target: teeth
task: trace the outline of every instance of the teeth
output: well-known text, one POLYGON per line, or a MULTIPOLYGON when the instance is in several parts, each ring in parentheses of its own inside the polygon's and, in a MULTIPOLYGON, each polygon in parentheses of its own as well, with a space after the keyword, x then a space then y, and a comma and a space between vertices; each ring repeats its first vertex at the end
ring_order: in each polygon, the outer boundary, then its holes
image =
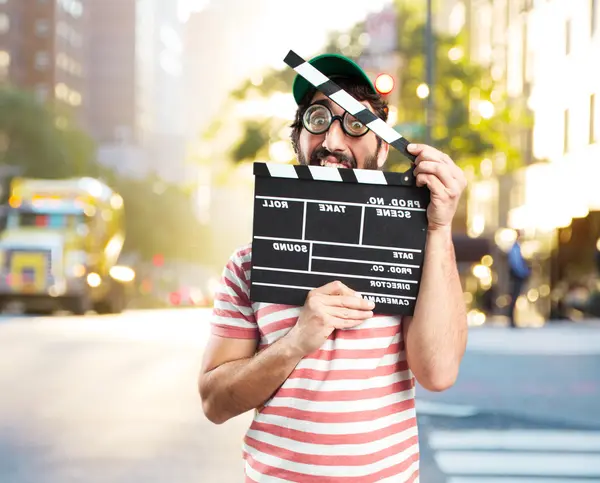
POLYGON ((324 160, 321 160, 321 166, 328 167, 345 167, 344 163, 330 162, 324 160))

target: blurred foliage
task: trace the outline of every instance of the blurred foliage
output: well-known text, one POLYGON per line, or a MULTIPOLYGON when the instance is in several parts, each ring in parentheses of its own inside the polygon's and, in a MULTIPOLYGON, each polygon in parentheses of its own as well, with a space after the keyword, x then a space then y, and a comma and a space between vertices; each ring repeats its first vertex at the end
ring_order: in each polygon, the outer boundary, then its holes
POLYGON ((179 186, 167 184, 153 176, 139 180, 126 178, 98 164, 95 157, 95 147, 91 138, 76 127, 69 113, 56 106, 41 104, 31 93, 3 86, 0 90, 0 166, 16 167, 20 176, 48 179, 89 176, 101 179, 123 196, 125 205, 126 235, 125 252, 134 252, 147 261, 156 253, 160 253, 167 259, 181 259, 201 261, 207 251, 202 249, 202 240, 207 238, 193 211, 193 193, 191 189, 185 190, 179 186))
POLYGON ((94 161, 94 144, 86 134, 77 129, 69 119, 66 113, 43 105, 31 93, 8 87, 0 87, 0 165, 19 166, 23 175, 45 178, 62 178, 68 176, 81 176, 89 174, 97 174, 94 161))
POLYGON ((253 159, 257 157, 258 153, 269 143, 268 127, 264 123, 260 123, 256 121, 250 121, 246 123, 243 136, 239 143, 233 148, 232 153, 233 161, 238 162, 249 159, 253 159))
MULTIPOLYGON (((462 167, 471 167, 474 173, 479 173, 482 159, 503 160, 503 170, 509 171, 518 168, 522 162, 520 153, 517 147, 525 129, 531 126, 532 120, 523 105, 510 103, 495 84, 488 70, 471 62, 466 54, 466 39, 463 33, 456 37, 434 33, 436 59, 434 65, 434 109, 435 117, 432 123, 432 145, 445 152, 462 167), (490 101, 493 97, 494 115, 488 120, 477 116, 474 101, 490 101), (454 55, 450 59, 451 48, 454 55)), ((418 132, 407 139, 414 142, 424 142, 424 126, 426 122, 426 101, 416 96, 417 86, 425 82, 426 62, 425 28, 423 4, 397 0, 398 18, 398 52, 402 60, 402 66, 395 75, 398 92, 398 122, 423 127, 418 132)), ((280 71, 271 70, 265 74, 260 82, 248 81, 232 94, 235 99, 242 100, 258 94, 265 97, 276 91, 290 92, 295 73, 292 69, 286 68, 280 71)), ((364 26, 360 23, 347 33, 332 35, 323 52, 337 52, 359 61, 363 52, 364 26)), ((262 150, 257 143, 269 143, 265 128, 259 133, 256 124, 248 123, 241 141, 232 152, 233 159, 237 161, 262 150), (244 156, 240 155, 239 146, 245 146, 244 156)), ((397 150, 391 148, 386 168, 392 170, 404 170, 409 166, 406 158, 397 150)))
POLYGON ((115 176, 112 172, 105 176, 105 180, 118 192, 123 196, 126 213, 126 238, 124 252, 135 252, 144 260, 149 260, 156 254, 161 254, 168 260, 186 260, 200 262, 207 256, 207 250, 202 241, 209 238, 205 228, 198 222, 193 209, 193 194, 178 186, 166 183, 154 176, 139 180, 115 176))
MULTIPOLYGON (((433 100, 434 106, 434 118, 432 124, 432 145, 445 152, 462 167, 471 166, 477 174, 482 159, 487 157, 494 159, 497 153, 503 153, 507 170, 517 169, 521 163, 520 154, 513 140, 526 128, 531 126, 531 119, 519 105, 511 105, 491 77, 489 70, 470 61, 467 52, 466 38, 464 32, 455 37, 434 32, 435 55, 433 100), (478 114, 476 103, 482 101, 492 102, 495 114, 489 119, 484 119, 478 114)), ((402 66, 397 74, 397 84, 399 88, 398 123, 426 123, 426 101, 417 97, 416 92, 418 86, 425 81, 426 63, 426 31, 422 13, 404 2, 397 2, 398 14, 398 51, 402 60, 402 66)), ((393 165, 406 162, 398 150, 390 153, 389 164, 393 165)), ((415 142, 425 142, 424 135, 409 139, 415 142)))
POLYGON ((261 77, 257 79, 251 79, 242 84, 239 88, 231 93, 231 97, 236 100, 242 100, 247 98, 250 92, 257 94, 264 97, 274 92, 290 92, 292 83, 295 76, 295 71, 291 69, 287 68, 283 70, 271 70, 267 72, 261 77))

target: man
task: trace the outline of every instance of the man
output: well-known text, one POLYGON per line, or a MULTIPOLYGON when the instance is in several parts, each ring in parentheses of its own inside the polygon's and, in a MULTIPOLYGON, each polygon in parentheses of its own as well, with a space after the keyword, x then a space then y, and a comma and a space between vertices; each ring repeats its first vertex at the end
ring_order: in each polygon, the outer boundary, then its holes
MULTIPOLYGON (((420 291, 413 317, 373 315, 373 305, 338 280, 310 291, 303 307, 249 302, 251 245, 236 251, 224 270, 221 288, 216 295, 211 335, 198 383, 204 411, 210 421, 219 424, 252 409, 257 409, 244 441, 246 482, 337 482, 410 482, 418 480, 419 451, 415 412, 415 380, 431 391, 443 391, 455 383, 467 338, 466 316, 451 238, 451 223, 466 182, 461 170, 444 154, 429 146, 417 145, 409 148, 417 156, 415 172, 418 185, 430 188, 431 201, 427 211, 429 226, 420 291)), ((300 163, 351 168, 381 169, 390 146, 298 76, 292 87, 298 110, 290 137, 300 163)), ((363 71, 353 61, 337 55, 323 55, 309 61, 385 121, 388 109, 363 71)))
POLYGON ((515 241, 508 253, 509 274, 511 289, 511 299, 509 307, 509 323, 512 328, 516 328, 516 303, 531 272, 530 268, 523 256, 521 250, 520 240, 522 239, 522 232, 517 229, 515 241))

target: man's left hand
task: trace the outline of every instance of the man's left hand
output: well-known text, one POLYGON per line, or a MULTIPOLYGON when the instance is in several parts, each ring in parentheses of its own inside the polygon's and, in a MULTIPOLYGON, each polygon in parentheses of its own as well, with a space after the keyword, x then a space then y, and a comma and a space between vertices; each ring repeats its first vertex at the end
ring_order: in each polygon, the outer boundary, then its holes
POLYGON ((430 146, 422 144, 410 144, 407 149, 411 153, 417 156, 415 162, 415 173, 417 186, 427 186, 430 191, 430 202, 427 210, 429 229, 450 228, 457 209, 460 197, 466 186, 466 179, 462 171, 448 155, 430 146))

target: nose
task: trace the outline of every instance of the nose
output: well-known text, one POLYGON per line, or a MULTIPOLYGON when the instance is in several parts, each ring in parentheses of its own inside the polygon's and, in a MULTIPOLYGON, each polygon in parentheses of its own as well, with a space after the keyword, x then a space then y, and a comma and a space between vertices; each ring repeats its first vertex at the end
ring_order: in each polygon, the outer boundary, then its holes
POLYGON ((342 128, 341 121, 340 119, 335 119, 330 126, 327 132, 324 140, 322 145, 330 152, 341 151, 345 151, 347 146, 346 143, 346 136, 342 128))

